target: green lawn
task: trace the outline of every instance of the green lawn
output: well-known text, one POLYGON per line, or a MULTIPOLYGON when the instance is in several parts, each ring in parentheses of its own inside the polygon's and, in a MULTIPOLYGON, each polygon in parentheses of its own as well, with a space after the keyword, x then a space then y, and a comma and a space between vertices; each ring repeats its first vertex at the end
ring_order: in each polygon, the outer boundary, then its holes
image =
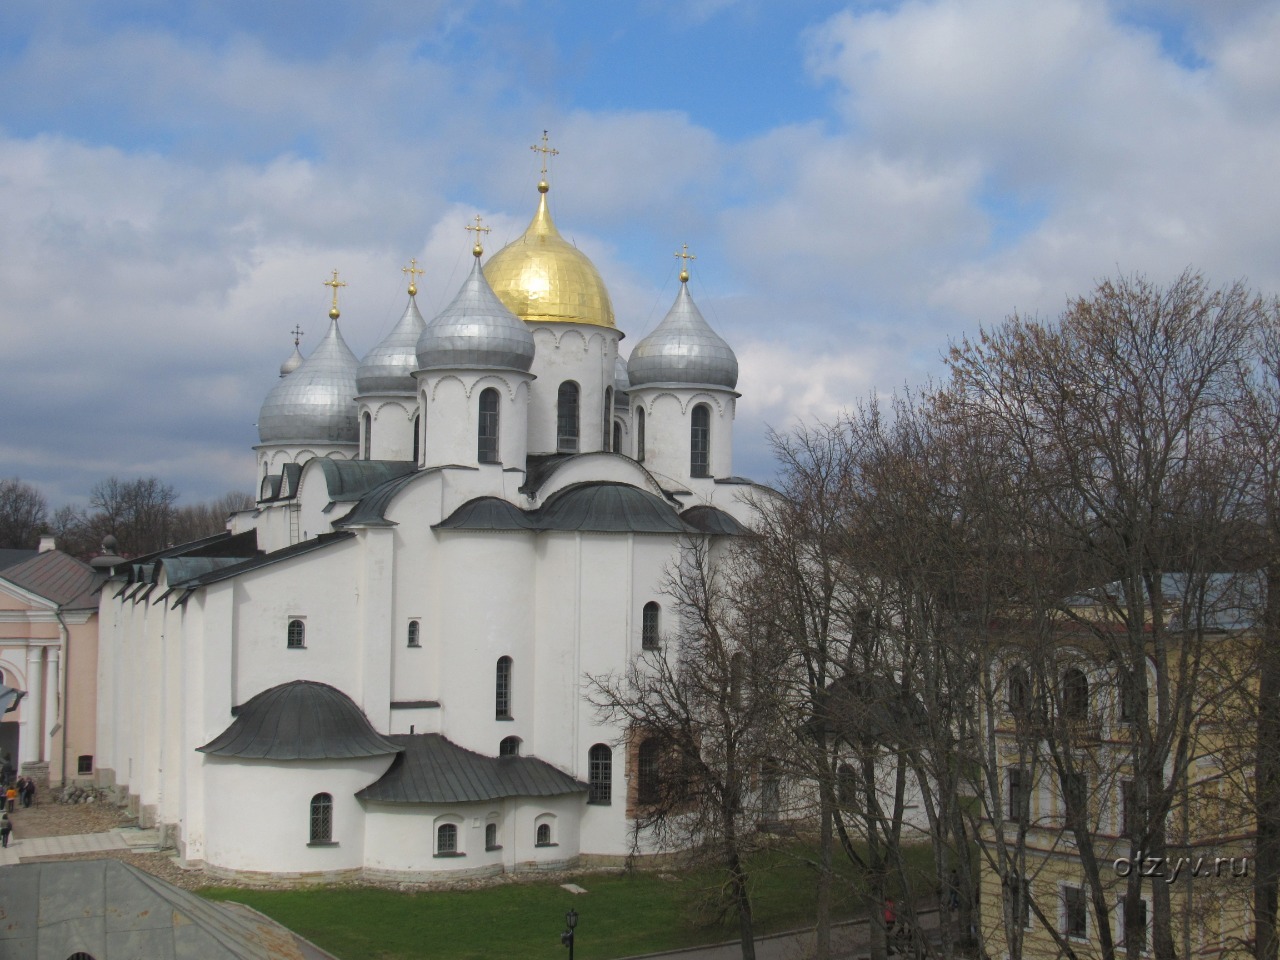
MULTIPOLYGON (((200 892, 208 898, 236 900, 256 908, 345 960, 477 960, 499 956, 563 960, 568 955, 559 942, 566 911, 572 907, 580 913, 574 960, 601 960, 736 938, 736 918, 715 919, 718 884, 714 871, 671 870, 617 875, 585 874, 572 879, 589 893, 575 896, 552 883, 527 882, 467 891, 398 892, 384 889, 345 886, 282 890, 208 888, 200 892)), ((758 933, 803 927, 813 922, 815 872, 805 861, 814 851, 793 845, 763 855, 756 865, 754 887, 758 933)), ((837 916, 849 917, 856 909, 847 865, 837 851, 837 916)))

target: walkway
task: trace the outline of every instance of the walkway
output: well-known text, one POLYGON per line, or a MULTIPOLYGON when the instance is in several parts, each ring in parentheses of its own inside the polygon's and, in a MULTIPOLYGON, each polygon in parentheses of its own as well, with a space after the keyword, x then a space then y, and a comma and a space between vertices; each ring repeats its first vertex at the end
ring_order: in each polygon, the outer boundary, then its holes
POLYGON ((11 835, 8 848, 0 848, 0 866, 19 863, 26 860, 44 857, 56 857, 117 850, 153 851, 158 849, 159 836, 157 830, 145 830, 134 827, 119 827, 103 833, 62 836, 38 837, 23 839, 11 835))

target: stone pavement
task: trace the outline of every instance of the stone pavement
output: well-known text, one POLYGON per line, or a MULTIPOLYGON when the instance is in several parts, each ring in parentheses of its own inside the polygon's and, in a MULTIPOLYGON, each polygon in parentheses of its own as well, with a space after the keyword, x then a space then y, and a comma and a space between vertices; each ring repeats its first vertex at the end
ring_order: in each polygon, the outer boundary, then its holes
POLYGON ((7 848, 0 848, 0 866, 18 863, 31 858, 63 856, 117 850, 153 851, 158 849, 159 837, 157 830, 145 830, 134 827, 122 827, 103 833, 62 836, 38 837, 23 839, 13 833, 7 848))

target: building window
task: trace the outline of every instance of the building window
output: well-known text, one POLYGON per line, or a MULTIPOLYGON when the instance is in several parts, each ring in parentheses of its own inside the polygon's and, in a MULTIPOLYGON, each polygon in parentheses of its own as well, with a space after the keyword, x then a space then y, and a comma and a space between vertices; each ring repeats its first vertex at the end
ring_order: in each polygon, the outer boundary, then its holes
POLYGON ((483 463, 499 463, 498 443, 499 435, 499 392, 494 388, 487 388, 481 392, 479 400, 478 449, 478 462, 483 463))
POLYGON ((453 856, 458 855, 458 829, 456 825, 451 823, 444 823, 437 828, 436 856, 453 856))
POLYGON ((691 422, 691 445, 690 476, 697 478, 709 477, 709 455, 710 409, 706 404, 699 404, 693 408, 691 422))
POLYGON ((645 412, 642 407, 637 406, 635 413, 636 445, 636 460, 642 463, 645 459, 645 412))
POLYGON ((323 844, 332 842, 332 796, 327 793, 318 793, 312 797, 310 804, 310 844, 323 844))
POLYGON ((420 622, 417 620, 411 620, 408 625, 407 638, 407 647, 416 648, 421 646, 420 639, 420 622))
POLYGON ((367 412, 362 415, 362 423, 363 433, 362 457, 365 461, 371 459, 371 415, 367 412))
POLYGON ((305 624, 303 620, 295 618, 288 621, 287 634, 287 648, 292 649, 300 649, 305 647, 305 624))
POLYGON ((651 601, 644 605, 642 612, 642 648, 646 650, 657 650, 659 646, 660 607, 657 602, 651 601))
POLYGON ((1119 686, 1119 721, 1124 722, 1132 722, 1137 720, 1140 695, 1136 679, 1128 672, 1121 675, 1119 686))
POLYGON ((613 425, 612 448, 613 452, 622 452, 622 423, 616 420, 613 425))
POLYGON ((658 802, 660 795, 660 768, 661 746, 658 738, 650 738, 640 744, 637 753, 637 799, 639 803, 650 804, 658 802))
POLYGON ((1064 774, 1062 782, 1066 816, 1071 817, 1079 810, 1083 815, 1087 810, 1088 788, 1087 775, 1081 771, 1073 771, 1064 774))
POLYGON ((1121 802, 1120 807, 1120 835, 1126 837, 1133 837, 1138 824, 1138 808, 1136 802, 1136 783, 1132 780, 1121 780, 1120 785, 1121 802))
POLYGON ((77 774, 82 776, 93 774, 93 755, 81 755, 78 757, 77 770, 77 774))
POLYGON ((498 843, 498 828, 496 823, 487 823, 485 830, 485 847, 487 851, 491 851, 501 849, 498 843))
POLYGON ((579 446, 579 385, 572 381, 566 381, 560 385, 558 392, 557 409, 557 453, 577 453, 579 446))
POLYGON ((510 736, 505 738, 500 742, 499 753, 499 757, 509 757, 518 756, 520 752, 521 741, 520 737, 510 736))
POLYGON ((550 824, 544 823, 537 826, 536 831, 536 846, 549 846, 553 843, 550 824))
POLYGON ((589 787, 588 803, 596 804, 611 804, 612 754, 611 748, 604 744, 597 744, 590 747, 588 759, 589 787))
POLYGON ((1063 886, 1064 915, 1064 933, 1069 937, 1081 939, 1087 938, 1087 905, 1086 892, 1082 887, 1068 886, 1063 886))
POLYGON ((1019 822, 1022 816, 1024 792, 1023 769, 1016 767, 1011 767, 1006 772, 1008 796, 1008 820, 1019 822))
POLYGON ((420 461, 420 439, 421 433, 420 420, 420 416, 415 416, 413 422, 413 430, 414 434, 413 445, 413 459, 415 463, 420 461))
POLYGON ((497 719, 511 719, 512 657, 502 656, 496 663, 495 714, 497 719))
POLYGON ((612 388, 605 388, 602 423, 601 449, 606 452, 611 451, 612 425, 612 402, 613 392, 612 388))
MULTIPOLYGON (((1143 951, 1147 950, 1147 901, 1140 898, 1137 902, 1133 911, 1132 924, 1137 931, 1139 949, 1143 951)), ((1118 923, 1117 946, 1122 948, 1126 946, 1125 938, 1128 925, 1128 919, 1125 901, 1121 900, 1118 904, 1117 915, 1118 923)))
POLYGON ((1067 669, 1062 675, 1061 690, 1061 708, 1064 719, 1069 723, 1084 724, 1089 718, 1089 683, 1083 671, 1075 667, 1067 669))
POLYGON ((1008 688, 1007 692, 1009 712, 1016 717, 1023 716, 1029 707, 1031 698, 1031 692, 1030 681, 1026 669, 1021 666, 1015 666, 1010 669, 1008 676, 1008 688))
POLYGON ((1013 895, 1014 899, 1013 908, 1014 914, 1023 929, 1031 929, 1031 889, 1030 882, 1025 879, 1019 879, 1015 873, 1010 878, 1013 888, 1013 895))

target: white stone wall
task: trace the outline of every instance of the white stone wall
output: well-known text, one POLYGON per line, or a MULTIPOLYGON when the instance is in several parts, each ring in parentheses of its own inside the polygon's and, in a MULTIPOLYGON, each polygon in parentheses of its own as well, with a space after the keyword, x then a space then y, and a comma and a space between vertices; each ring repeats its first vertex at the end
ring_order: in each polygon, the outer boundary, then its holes
POLYGON ((691 484, 691 419, 693 407, 704 403, 710 410, 709 471, 711 478, 724 478, 733 474, 733 423, 736 411, 736 400, 733 391, 690 387, 640 387, 630 390, 632 411, 642 407, 645 412, 645 457, 642 464, 656 475, 679 485, 691 484))
POLYGON ((536 350, 531 372, 537 377, 532 384, 528 423, 528 451, 533 454, 557 453, 557 400, 560 383, 571 380, 579 384, 579 453, 602 450, 605 390, 613 386, 618 342, 621 335, 617 330, 584 324, 554 323, 532 327, 536 350))
POLYGON ((402 396, 371 396, 357 397, 359 423, 361 432, 360 451, 365 451, 366 414, 372 429, 369 436, 370 459, 404 461, 413 460, 414 442, 414 420, 418 413, 417 399, 412 395, 402 396))

